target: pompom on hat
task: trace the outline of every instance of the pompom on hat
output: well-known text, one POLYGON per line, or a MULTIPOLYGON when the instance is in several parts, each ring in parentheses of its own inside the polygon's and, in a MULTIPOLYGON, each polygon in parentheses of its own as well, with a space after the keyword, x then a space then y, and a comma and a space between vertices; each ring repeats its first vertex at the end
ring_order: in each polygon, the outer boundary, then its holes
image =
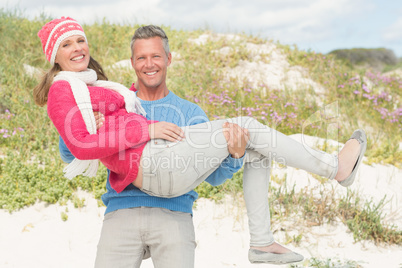
POLYGON ((62 17, 59 19, 55 19, 45 24, 42 28, 38 33, 38 35, 42 43, 42 47, 48 61, 52 64, 54 64, 55 58, 59 47, 61 42, 67 38, 74 35, 81 35, 87 40, 83 29, 81 25, 75 20, 69 17, 62 17))

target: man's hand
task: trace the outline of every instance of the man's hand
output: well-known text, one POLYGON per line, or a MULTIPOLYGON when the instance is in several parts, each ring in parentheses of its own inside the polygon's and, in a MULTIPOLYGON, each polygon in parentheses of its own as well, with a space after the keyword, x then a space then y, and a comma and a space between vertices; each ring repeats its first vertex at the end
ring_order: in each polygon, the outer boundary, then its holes
POLYGON ((95 111, 93 112, 95 117, 96 123, 96 128, 97 130, 101 128, 103 126, 105 119, 104 115, 101 113, 97 111, 95 111))
POLYGON ((226 139, 228 144, 228 148, 229 152, 233 158, 240 158, 244 156, 246 148, 247 143, 249 139, 249 133, 247 129, 243 128, 236 124, 227 122, 223 124, 223 133, 226 139))
POLYGON ((149 131, 150 139, 163 139, 174 142, 175 141, 179 141, 183 139, 184 137, 184 132, 181 128, 176 125, 172 123, 164 122, 156 122, 158 123, 150 124, 149 127, 149 131))

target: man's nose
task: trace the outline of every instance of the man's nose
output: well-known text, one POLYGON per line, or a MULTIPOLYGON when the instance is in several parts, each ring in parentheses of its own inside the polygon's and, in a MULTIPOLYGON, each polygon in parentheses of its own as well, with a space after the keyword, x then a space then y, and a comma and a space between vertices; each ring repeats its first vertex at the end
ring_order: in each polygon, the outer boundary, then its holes
POLYGON ((151 58, 147 58, 146 61, 146 67, 148 67, 149 68, 154 66, 154 63, 152 58, 150 57, 151 58))

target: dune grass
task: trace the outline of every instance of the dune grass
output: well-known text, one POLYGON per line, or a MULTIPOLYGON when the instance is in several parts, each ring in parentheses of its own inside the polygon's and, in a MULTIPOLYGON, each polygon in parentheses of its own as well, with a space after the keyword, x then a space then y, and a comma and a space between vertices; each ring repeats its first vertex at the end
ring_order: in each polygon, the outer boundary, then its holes
MULTIPOLYGON (((326 88, 325 94, 317 94, 307 87, 296 91, 282 90, 264 85, 253 86, 245 80, 241 86, 237 80, 225 78, 224 68, 234 68, 242 61, 251 59, 244 43, 263 44, 268 41, 251 36, 241 35, 239 40, 232 40, 204 30, 192 31, 179 31, 163 26, 169 37, 171 49, 175 54, 168 76, 168 87, 178 95, 200 105, 211 119, 243 115, 252 116, 264 123, 286 134, 302 133, 327 138, 329 125, 336 126, 335 135, 341 143, 345 141, 354 128, 363 127, 369 132, 369 141, 367 153, 368 164, 375 163, 396 165, 401 169, 402 155, 400 147, 402 120, 401 95, 402 79, 395 77, 388 77, 370 70, 355 69, 336 60, 333 56, 304 51, 293 47, 276 44, 277 48, 285 55, 292 66, 300 66, 307 69, 312 79, 326 88), (202 45, 189 40, 198 38, 203 33, 214 37, 202 45), (337 115, 326 119, 325 108, 336 103, 337 115), (323 115, 320 120, 307 124, 316 113, 323 115), (214 52, 225 47, 233 48, 226 54, 214 52)), ((47 116, 45 107, 39 107, 34 104, 32 90, 38 81, 38 76, 28 74, 24 68, 24 63, 44 71, 50 67, 43 55, 39 39, 36 34, 43 24, 51 19, 47 15, 28 21, 20 11, 0 10, 0 38, 2 42, 0 64, 0 208, 13 211, 35 203, 39 200, 51 203, 62 203, 74 198, 74 192, 79 188, 93 193, 98 200, 105 191, 106 168, 101 168, 96 178, 79 177, 69 181, 62 177, 63 164, 58 153, 58 135, 47 116)), ((365 239, 392 244, 401 244, 401 232, 392 226, 384 226, 380 209, 381 204, 361 204, 357 196, 347 197, 341 202, 332 200, 328 193, 321 196, 322 202, 314 197, 307 200, 303 192, 287 192, 282 188, 271 187, 270 202, 284 212, 280 217, 288 217, 297 211, 302 211, 303 217, 321 224, 339 216, 354 233, 356 240, 365 239), (368 225, 370 230, 362 232, 362 225, 368 225)), ((89 25, 83 25, 88 38, 92 56, 105 67, 110 80, 129 86, 135 81, 135 73, 130 69, 111 69, 107 67, 119 61, 130 58, 130 40, 134 30, 140 25, 114 25, 105 20, 89 25)), ((226 194, 241 194, 242 182, 241 170, 233 179, 218 187, 213 187, 205 183, 196 188, 200 196, 219 200, 226 194)), ((269 62, 269 55, 263 55, 263 61, 269 62)))

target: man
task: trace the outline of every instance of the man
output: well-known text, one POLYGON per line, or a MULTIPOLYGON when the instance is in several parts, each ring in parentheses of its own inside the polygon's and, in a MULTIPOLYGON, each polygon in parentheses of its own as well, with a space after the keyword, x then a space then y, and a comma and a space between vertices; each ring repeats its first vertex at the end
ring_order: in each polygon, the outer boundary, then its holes
MULTIPOLYGON (((251 238, 249 256, 249 261, 259 263, 263 262, 279 264, 290 263, 303 260, 302 256, 295 253, 275 242, 270 227, 269 203, 267 203, 271 160, 255 152, 251 152, 245 155, 246 141, 247 132, 237 125, 226 123, 226 129, 225 136, 228 141, 228 149, 230 154, 221 167, 206 180, 213 185, 221 184, 227 178, 231 178, 232 174, 224 172, 226 166, 237 167, 243 163, 243 158, 247 157, 244 168, 243 185, 243 191, 248 193, 245 198, 248 216, 253 215, 253 219, 249 219, 249 226, 253 234, 251 238), (264 220, 256 222, 256 218, 263 218, 264 220), (261 205, 261 200, 267 201, 261 205), (265 187, 257 187, 261 184, 265 187)), ((167 89, 166 83, 167 67, 171 64, 172 57, 169 49, 168 38, 162 29, 152 25, 137 29, 132 39, 131 46, 132 56, 131 60, 138 79, 137 84, 138 89, 137 96, 141 99, 141 103, 147 112, 151 111, 150 118, 160 121, 168 121, 180 126, 204 122, 205 112, 189 113, 186 107, 197 107, 196 110, 201 109, 196 105, 179 98, 167 89), (177 119, 174 111, 178 112, 185 120, 177 119), (171 111, 173 115, 165 116, 165 111, 171 111)), ((183 267, 193 267, 193 261, 189 262, 183 267)), ((173 264, 169 265, 165 263, 166 267, 182 267, 173 264)), ((191 247, 178 253, 180 255, 191 247)))
MULTIPOLYGON (((150 196, 131 185, 126 188, 122 193, 118 194, 111 188, 107 179, 107 192, 102 197, 106 210, 96 258, 95 267, 139 267, 143 259, 151 257, 156 268, 189 268, 194 267, 194 252, 196 247, 192 214, 193 203, 198 196, 196 192, 192 191, 182 196, 168 199, 150 196)), ((132 52, 132 65, 138 77, 137 86, 137 94, 146 113, 148 119, 173 123, 179 126, 198 124, 208 120, 206 115, 199 106, 180 98, 167 89, 166 82, 167 69, 171 62, 168 40, 163 30, 154 26, 146 26, 140 28, 135 32, 131 46, 132 52)), ((229 178, 242 167, 246 143, 244 132, 239 126, 232 124, 227 124, 226 136, 228 140, 230 155, 215 172, 205 180, 212 185, 219 185, 229 178)), ((74 158, 65 146, 64 142, 60 139, 60 150, 63 161, 71 162, 74 158)))

